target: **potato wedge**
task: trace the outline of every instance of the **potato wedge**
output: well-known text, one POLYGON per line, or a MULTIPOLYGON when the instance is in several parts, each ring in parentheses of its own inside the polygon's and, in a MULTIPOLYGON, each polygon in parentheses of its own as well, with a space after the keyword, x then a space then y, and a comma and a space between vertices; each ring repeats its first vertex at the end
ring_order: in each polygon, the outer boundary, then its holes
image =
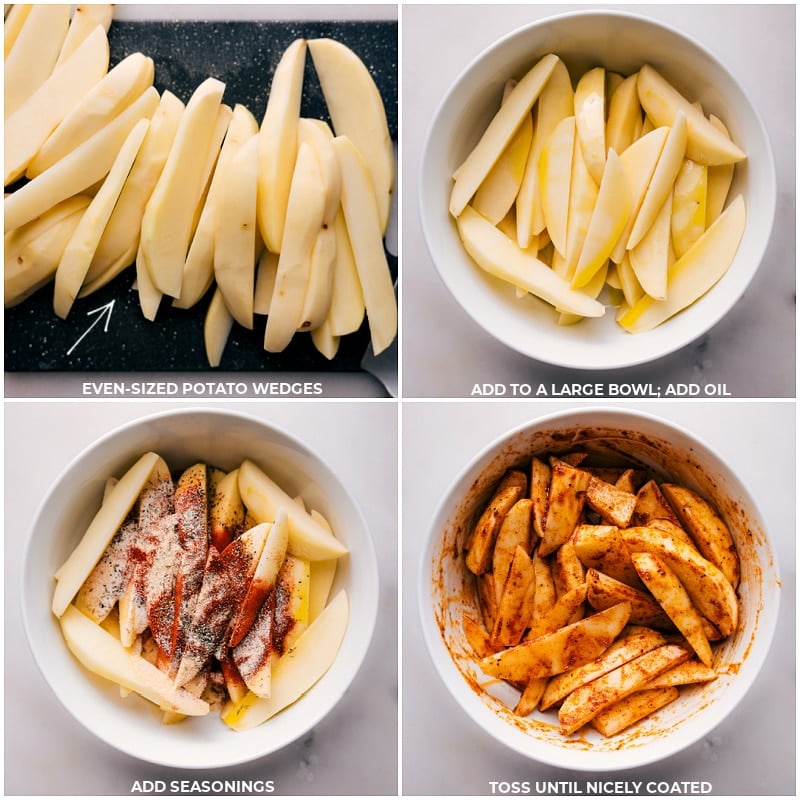
POLYGON ((647 684, 647 688, 662 688, 670 686, 676 686, 707 682, 716 678, 717 674, 713 668, 707 666, 696 660, 689 660, 663 673, 647 684))
POLYGON ((555 705, 580 686, 584 685, 651 650, 667 643, 662 634, 648 627, 631 626, 628 632, 623 631, 623 635, 619 638, 602 654, 592 661, 551 678, 540 699, 540 707, 543 711, 555 705))
POLYGON ((648 528, 637 527, 624 531, 625 542, 631 552, 649 552, 661 558, 669 568, 673 570, 689 596, 695 608, 713 624, 723 636, 731 635, 736 629, 738 621, 738 601, 735 590, 721 571, 692 547, 681 540, 666 536, 661 532, 648 528))
POLYGON ((640 590, 643 586, 634 567, 620 529, 613 525, 580 525, 574 534, 573 543, 576 554, 586 568, 595 570, 640 590))
POLYGON ((514 709, 514 714, 518 716, 527 716, 535 710, 546 687, 548 682, 548 678, 534 678, 528 682, 523 690, 517 703, 514 709))
POLYGON ((730 531, 725 523, 711 504, 688 487, 666 483, 661 485, 662 492, 683 524, 702 555, 717 566, 734 587, 738 586, 740 574, 739 559, 730 531))
POLYGON ((686 591, 671 569, 658 557, 650 553, 632 553, 631 558, 638 573, 647 587, 667 614, 684 636, 703 664, 710 667, 713 661, 713 656, 710 645, 703 631, 702 618, 693 605, 686 591))
POLYGON ((494 627, 494 622, 497 612, 497 593, 495 589, 495 584, 493 572, 485 572, 476 576, 476 586, 483 622, 487 632, 491 632, 494 627))
POLYGON ((689 659, 689 651, 679 645, 667 644, 650 651, 626 663, 569 694, 559 710, 559 722, 562 734, 569 735, 574 733, 602 712, 621 700, 642 688, 650 681, 666 670, 689 659))
POLYGON ((526 554, 530 552, 532 512, 532 501, 526 498, 520 498, 508 512, 503 520, 498 533, 493 550, 492 565, 499 600, 504 589, 504 585, 517 549, 520 546, 526 554))
POLYGON ((529 630, 525 638, 527 642, 540 637, 554 632, 583 617, 582 606, 585 601, 587 588, 584 583, 565 591, 552 605, 547 612, 531 622, 529 630), (575 620, 576 612, 580 612, 580 616, 575 620))
POLYGON ((531 625, 535 624, 549 613, 556 600, 554 583, 549 562, 536 555, 532 559, 535 576, 536 585, 533 609, 531 617, 531 625))
POLYGON ((679 692, 674 686, 665 688, 647 689, 636 692, 611 706, 592 720, 592 724, 604 737, 611 737, 622 731, 672 702, 679 697, 679 692))
POLYGON ((491 644, 499 646, 512 646, 518 644, 527 627, 531 616, 535 585, 535 578, 531 559, 523 547, 517 545, 504 582, 502 592, 498 600, 498 608, 491 636, 491 644))
POLYGON ((655 628, 666 631, 674 631, 674 625, 658 603, 647 593, 616 580, 594 569, 589 569, 587 573, 587 600, 594 610, 602 610, 622 601, 628 601, 631 606, 631 623, 655 628))
POLYGON ((549 502, 544 534, 539 545, 539 555, 544 556, 553 552, 572 535, 579 521, 583 510, 585 493, 591 477, 589 473, 571 466, 560 459, 553 459, 551 466, 552 474, 549 492, 549 502))
POLYGON ((481 660, 480 667, 485 674, 506 680, 526 682, 534 678, 547 677, 557 674, 580 664, 590 661, 606 650, 626 624, 630 615, 630 606, 626 603, 622 603, 546 635, 523 643, 481 660))
POLYGON ((610 524, 619 527, 628 527, 636 505, 636 495, 623 489, 592 476, 589 481, 586 491, 585 498, 587 504, 600 515, 603 520, 610 524))
POLYGON ((535 457, 531 461, 529 488, 529 496, 532 501, 533 529, 539 538, 543 537, 546 521, 551 475, 550 465, 543 460, 535 457))
POLYGON ((492 654, 497 651, 496 647, 492 645, 490 636, 483 624, 479 623, 469 615, 465 613, 462 618, 462 624, 467 641, 473 649, 478 658, 483 658, 492 654))
POLYGON ((510 470, 504 476, 473 530, 468 543, 465 562, 468 569, 475 574, 486 572, 491 564, 492 553, 496 539, 505 516, 511 508, 527 491, 527 476, 519 470, 510 470))
POLYGON ((629 525, 639 526, 646 525, 653 519, 667 519, 679 526, 680 522, 663 495, 656 481, 651 479, 642 486, 637 493, 637 502, 629 525))

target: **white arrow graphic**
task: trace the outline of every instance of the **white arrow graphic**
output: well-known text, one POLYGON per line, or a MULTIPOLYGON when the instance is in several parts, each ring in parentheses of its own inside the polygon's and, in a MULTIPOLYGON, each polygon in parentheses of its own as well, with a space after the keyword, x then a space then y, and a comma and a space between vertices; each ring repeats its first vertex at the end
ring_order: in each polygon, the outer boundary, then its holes
POLYGON ((103 327, 104 333, 108 331, 111 316, 115 302, 115 300, 111 300, 109 303, 87 312, 87 316, 96 314, 96 317, 89 327, 77 340, 67 352, 67 356, 71 355, 80 343, 105 316, 105 322, 103 327))

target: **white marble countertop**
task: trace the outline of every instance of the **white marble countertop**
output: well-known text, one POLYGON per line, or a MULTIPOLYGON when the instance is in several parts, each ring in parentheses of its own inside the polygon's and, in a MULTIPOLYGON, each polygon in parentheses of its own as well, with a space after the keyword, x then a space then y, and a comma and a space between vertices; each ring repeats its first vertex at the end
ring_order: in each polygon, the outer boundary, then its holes
MULTIPOLYGON (((793 397, 795 384, 795 5, 643 4, 601 7, 618 8, 671 24, 699 42, 729 68, 759 110, 771 140, 776 162, 778 196, 776 221, 763 265, 735 309, 708 333, 676 353, 645 365, 607 372, 577 371, 586 380, 725 383, 734 397, 793 397)), ((522 381, 563 382, 577 373, 528 359, 491 338, 462 310, 441 281, 426 248, 417 209, 418 176, 425 137, 439 103, 460 73, 480 52, 517 27, 549 16, 598 5, 407 5, 402 9, 403 83, 402 190, 403 392, 406 397, 466 397, 476 382, 509 383, 522 381)))
POLYGON ((475 724, 456 703, 436 671, 421 634, 415 587, 425 536, 441 498, 469 461, 485 446, 524 421, 575 406, 549 402, 499 403, 486 401, 453 403, 406 402, 403 412, 403 586, 403 740, 402 786, 404 795, 490 795, 490 781, 561 781, 596 777, 608 780, 705 781, 712 785, 714 795, 793 795, 795 784, 795 731, 794 706, 795 646, 795 408, 792 402, 625 403, 625 409, 640 410, 683 426, 712 446, 737 473, 756 501, 777 553, 782 589, 778 626, 766 661, 749 693, 722 724, 692 747, 660 763, 620 773, 591 776, 542 765, 504 748, 475 724))
POLYGON ((135 780, 208 779, 236 778, 274 780, 276 795, 395 795, 397 779, 397 404, 390 402, 354 403, 235 403, 236 410, 256 416, 265 416, 314 449, 346 485, 361 508, 374 539, 380 571, 380 606, 373 641, 354 683, 328 717, 299 740, 279 752, 243 766, 206 772, 176 770, 149 765, 113 750, 78 724, 63 708, 37 669, 25 637, 20 612, 20 579, 23 550, 35 513, 48 489, 69 461, 97 438, 122 423, 170 407, 168 403, 46 402, 5 402, 5 795, 129 795, 135 780))

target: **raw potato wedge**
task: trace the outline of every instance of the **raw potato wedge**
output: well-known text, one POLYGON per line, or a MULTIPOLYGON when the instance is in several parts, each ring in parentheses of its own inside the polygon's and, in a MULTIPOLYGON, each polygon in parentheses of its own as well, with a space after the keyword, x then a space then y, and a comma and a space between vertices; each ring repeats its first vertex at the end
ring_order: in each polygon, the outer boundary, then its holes
POLYGON ((647 526, 653 519, 666 519, 679 526, 680 522, 663 495, 656 481, 651 479, 641 486, 637 494, 637 500, 630 526, 647 526))
POLYGON ((269 250, 276 253, 280 252, 282 246, 290 193, 298 153, 297 130, 300 113, 307 44, 305 39, 296 39, 285 51, 275 69, 259 134, 258 211, 257 215, 262 238, 269 250))
POLYGON ((236 322, 247 329, 252 329, 254 324, 255 258, 255 244, 257 231, 256 208, 259 139, 253 134, 237 151, 226 166, 219 189, 215 217, 213 269, 218 288, 224 298, 226 307, 236 322))
POLYGON ((334 279, 329 316, 331 331, 333 336, 343 336, 358 330, 363 322, 365 313, 365 304, 357 267, 343 211, 340 206, 333 225, 336 235, 336 260, 334 268, 334 279))
POLYGON ((525 637, 526 642, 555 632, 574 622, 580 621, 573 619, 579 611, 582 618, 582 607, 586 597, 587 589, 586 584, 579 584, 567 590, 557 597, 544 614, 535 618, 531 617, 529 630, 525 637))
POLYGON ((557 55, 549 54, 540 59, 519 82, 492 120, 476 146, 458 169, 456 179, 451 193, 449 210, 452 216, 458 218, 462 213, 504 148, 513 136, 524 117, 529 113, 552 73, 558 61, 557 55))
POLYGON ((667 645, 649 651, 570 693, 560 707, 558 717, 562 734, 569 735, 576 732, 602 712, 626 697, 643 688, 649 681, 668 669, 688 659, 690 653, 679 645, 667 645))
POLYGON ((177 298, 180 294, 183 268, 191 239, 195 210, 202 193, 205 175, 200 166, 207 162, 225 84, 213 78, 208 78, 196 88, 186 106, 165 165, 147 205, 142 222, 141 244, 153 283, 162 294, 177 298))
POLYGON ((348 46, 329 38, 308 40, 308 49, 317 73, 336 136, 347 136, 362 155, 371 179, 377 203, 381 234, 385 234, 390 216, 395 177, 395 157, 384 105, 376 84, 362 60, 348 46))
POLYGON ((526 291, 560 309, 583 316, 598 317, 605 313, 605 307, 595 299, 575 290, 553 270, 529 252, 520 250, 517 244, 468 205, 457 219, 458 232, 466 250, 479 267, 491 275, 526 291))
POLYGON ((551 676, 593 659, 608 648, 626 624, 631 610, 627 603, 622 603, 615 607, 593 615, 549 634, 527 641, 481 660, 479 666, 486 675, 511 681, 524 681, 551 676))
POLYGON ((540 707, 543 711, 555 705, 577 688, 584 685, 651 650, 666 644, 666 640, 660 633, 649 628, 632 626, 628 632, 623 631, 623 635, 619 638, 601 655, 593 661, 552 677, 542 695, 540 707))
POLYGON ((46 140, 31 161, 26 171, 27 178, 34 178, 63 158, 106 126, 153 84, 155 66, 152 59, 138 52, 129 55, 107 72, 81 99, 69 112, 46 140))
POLYGON ((533 563, 536 585, 533 608, 531 616, 531 627, 538 625, 550 612, 556 601, 555 588, 549 562, 534 554, 533 563))
POLYGON ((678 539, 667 537, 661 533, 648 528, 634 528, 624 531, 625 542, 631 552, 649 552, 661 558, 676 575, 686 590, 695 608, 713 624, 723 636, 729 636, 736 630, 738 619, 738 600, 735 591, 723 573, 712 563, 699 554, 693 547, 678 539))
POLYGON ((264 339, 264 348, 270 352, 280 352, 286 348, 299 326, 310 275, 311 254, 317 234, 321 227, 325 206, 325 200, 319 163, 313 148, 305 141, 300 147, 297 157, 283 225, 283 239, 279 248, 279 258, 264 339))
POLYGON ((85 296, 104 285, 126 267, 134 263, 138 249, 142 219, 146 205, 164 166, 175 136, 184 105, 173 93, 165 91, 153 116, 145 138, 96 249, 80 295, 85 296))
POLYGON ((110 492, 107 500, 102 505, 84 534, 80 542, 57 572, 58 580, 53 596, 52 609, 55 616, 60 617, 71 603, 74 596, 99 559, 120 526, 124 521, 160 459, 156 453, 149 452, 142 456, 122 477, 110 492))
POLYGON ((102 234, 116 204, 149 127, 149 120, 144 119, 139 121, 127 138, 101 188, 90 203, 63 254, 55 275, 54 308, 56 315, 63 319, 67 317, 84 281, 102 234))
POLYGON ((56 164, 4 199, 5 231, 11 230, 24 224, 66 198, 92 187, 107 175, 126 138, 140 120, 152 117, 159 103, 159 95, 155 87, 150 87, 110 123, 56 164))
POLYGON ((78 50, 85 40, 91 36, 98 28, 106 34, 111 26, 114 8, 114 4, 86 4, 76 6, 73 12, 69 27, 56 63, 54 73, 78 50))
POLYGON ((199 219, 184 263, 180 297, 173 300, 173 305, 178 308, 191 308, 201 299, 212 285, 214 278, 214 254, 217 211, 221 189, 229 165, 233 157, 246 140, 258 133, 258 123, 252 113, 244 105, 236 104, 232 110, 231 117, 214 169, 199 219))
POLYGON ((673 687, 640 690, 616 703, 599 714, 592 720, 592 724, 604 737, 611 737, 677 699, 680 691, 673 687))
POLYGON ((721 570, 735 589, 739 584, 740 571, 738 554, 729 529, 714 508, 703 498, 689 488, 675 484, 661 484, 661 490, 676 513, 701 553, 721 570))
POLYGON ((392 343, 397 335, 398 319, 397 303, 392 279, 383 245, 382 233, 377 200, 371 187, 368 166, 351 140, 344 136, 337 136, 332 142, 340 165, 342 181, 341 196, 342 209, 362 290, 374 354, 378 355, 392 343))
POLYGON ((510 509, 527 492, 527 476, 518 470, 510 470, 502 479, 470 535, 465 561, 467 568, 474 574, 479 575, 487 571, 491 565, 492 551, 503 520, 510 509))
POLYGON ((249 694, 240 705, 234 708, 222 718, 234 730, 249 730, 259 725, 296 700, 313 686, 323 676, 335 659, 346 633, 349 616, 349 602, 346 592, 342 589, 331 601, 326 608, 298 639, 293 648, 278 659, 272 669, 270 699, 257 698, 249 694))
POLYGON ((688 129, 686 156, 691 159, 708 165, 714 165, 734 163, 746 159, 746 154, 732 142, 730 138, 707 120, 702 112, 683 96, 661 75, 651 65, 644 65, 640 71, 637 85, 640 101, 648 117, 652 119, 656 125, 673 125, 676 116, 681 112, 686 116, 688 129))
POLYGON ((462 618, 462 622, 466 638, 478 658, 483 658, 492 654, 497 651, 496 647, 492 645, 490 636, 487 632, 484 626, 465 613, 462 618))
POLYGON ((713 656, 709 642, 704 633, 702 618, 693 605, 686 591, 671 569, 659 558, 650 553, 632 553, 631 557, 638 573, 649 590, 685 638, 703 664, 709 667, 713 664, 713 656))
POLYGON ((204 340, 206 356, 211 367, 216 367, 220 365, 224 350, 234 323, 234 319, 227 306, 221 289, 217 287, 214 291, 204 319, 204 340))
POLYGON ((574 105, 577 137, 587 168, 595 183, 600 185, 605 171, 607 150, 606 139, 605 68, 596 67, 585 72, 579 79, 575 89, 574 105))
POLYGON ((4 115, 6 119, 25 103, 30 97, 51 75, 69 27, 70 4, 33 4, 25 17, 13 45, 4 62, 4 115))
POLYGON ((76 105, 83 96, 107 73, 110 53, 107 36, 99 25, 87 38, 64 67, 53 73, 22 106, 6 120, 4 130, 4 185, 8 185, 22 176, 39 149, 51 133, 76 105))
POLYGON ((50 282, 53 278, 66 246, 72 237, 91 199, 85 195, 77 195, 57 205, 56 210, 69 205, 69 211, 12 256, 6 259, 4 274, 4 303, 6 308, 16 305, 50 282))
POLYGON ((288 550, 292 555, 312 561, 339 557, 347 553, 347 548, 328 530, 310 515, 303 507, 282 489, 261 469, 251 461, 245 460, 239 468, 239 486, 242 499, 249 512, 260 522, 273 522, 280 507, 287 510, 289 525, 289 539, 288 550))

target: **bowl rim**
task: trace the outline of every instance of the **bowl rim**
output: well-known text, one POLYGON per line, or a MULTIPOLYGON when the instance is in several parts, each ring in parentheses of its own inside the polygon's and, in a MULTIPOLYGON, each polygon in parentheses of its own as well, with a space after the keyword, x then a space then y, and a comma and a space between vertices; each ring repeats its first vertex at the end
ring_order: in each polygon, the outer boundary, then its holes
MULTIPOLYGON (((484 47, 464 66, 439 100, 425 134, 417 174, 417 211, 427 252, 440 279, 461 310, 484 332, 511 350, 529 359, 554 366, 589 371, 606 371, 650 364, 675 353, 691 344, 707 333, 732 311, 753 281, 763 262, 774 232, 777 203, 777 181, 775 157, 770 136, 757 105, 724 61, 698 39, 669 23, 649 17, 642 13, 620 9, 586 8, 554 13, 514 28, 484 47), (548 348, 536 349, 536 336, 529 337, 531 341, 520 341, 491 325, 485 315, 475 315, 466 307, 458 288, 457 268, 450 270, 437 257, 439 237, 433 222, 434 216, 427 212, 431 201, 426 191, 424 177, 430 161, 430 153, 436 140, 437 127, 454 93, 487 56, 518 37, 525 37, 530 31, 577 18, 627 19, 637 24, 648 25, 680 39, 698 51, 728 77, 745 102, 764 149, 764 170, 768 189, 766 194, 768 223, 761 234, 753 259, 753 264, 731 289, 727 304, 712 305, 697 325, 634 353, 629 347, 625 356, 612 358, 598 358, 589 363, 580 357, 582 349, 578 346, 553 354, 548 348)), ((715 286, 683 311, 688 311, 714 291, 715 286)), ((663 325, 681 317, 680 311, 663 325)), ((452 224, 452 218, 447 213, 448 224, 452 224)))
MULTIPOLYGON (((96 739, 122 753, 143 763, 178 769, 203 769, 209 771, 245 764, 278 752, 299 739, 331 713, 350 690, 362 667, 373 641, 378 612, 380 586, 376 550, 371 530, 355 497, 339 479, 336 473, 315 449, 289 431, 253 414, 227 408, 200 406, 187 406, 160 410, 135 417, 117 425, 84 447, 61 469, 40 501, 27 531, 22 556, 19 595, 22 624, 29 650, 40 674, 50 691, 73 719, 96 739), (259 747, 254 737, 250 737, 250 747, 244 739, 238 740, 241 747, 216 747, 215 758, 198 763, 172 756, 167 752, 142 751, 135 741, 122 740, 96 730, 79 711, 76 701, 55 691, 34 629, 33 610, 26 601, 33 589, 30 585, 29 565, 37 525, 53 494, 79 464, 93 452, 107 446, 114 440, 141 426, 176 418, 193 416, 235 420, 242 424, 260 427, 279 437, 298 454, 315 462, 338 489, 362 529, 365 546, 359 556, 363 561, 364 594, 369 597, 369 603, 361 606, 362 622, 352 652, 348 651, 347 665, 337 691, 329 695, 328 700, 311 707, 312 713, 306 713, 301 723, 292 728, 290 737, 280 742, 266 740, 259 747)), ((338 664, 341 671, 344 663, 340 653, 326 672, 298 701, 303 699, 321 684, 338 664)), ((343 644, 353 629, 352 599, 347 592, 351 611, 343 644)), ((208 745, 201 748, 204 756, 210 755, 208 745)), ((66 656, 70 654, 66 643, 62 642, 66 656)), ((93 676, 87 673, 87 687, 93 676)), ((75 661, 83 672, 88 671, 75 661)))
POLYGON ((535 762, 583 773, 621 771, 660 762, 685 750, 719 726, 743 700, 758 677, 772 647, 781 604, 780 569, 774 545, 759 505, 734 468, 723 459, 716 449, 690 429, 655 414, 637 409, 606 405, 584 406, 532 416, 528 421, 517 424, 496 436, 476 453, 451 480, 432 515, 418 564, 416 587, 417 591, 417 610, 428 655, 440 679, 459 708, 486 734, 508 749, 535 762), (504 720, 483 702, 478 694, 467 682, 452 656, 433 608, 437 600, 432 590, 438 548, 445 526, 455 512, 462 495, 456 491, 468 478, 473 483, 504 447, 520 435, 537 430, 544 431, 582 422, 600 426, 623 419, 634 420, 646 425, 661 426, 664 437, 671 432, 690 440, 716 463, 724 467, 743 493, 740 499, 751 509, 760 525, 764 547, 769 555, 769 582, 762 582, 762 597, 770 599, 769 614, 764 615, 765 605, 759 610, 759 647, 750 646, 746 661, 746 671, 741 669, 727 691, 725 703, 710 703, 704 710, 702 721, 677 735, 673 728, 669 737, 670 747, 661 746, 657 751, 650 744, 636 749, 612 751, 573 750, 546 742, 538 742, 504 720), (630 756, 622 762, 621 753, 630 756))

